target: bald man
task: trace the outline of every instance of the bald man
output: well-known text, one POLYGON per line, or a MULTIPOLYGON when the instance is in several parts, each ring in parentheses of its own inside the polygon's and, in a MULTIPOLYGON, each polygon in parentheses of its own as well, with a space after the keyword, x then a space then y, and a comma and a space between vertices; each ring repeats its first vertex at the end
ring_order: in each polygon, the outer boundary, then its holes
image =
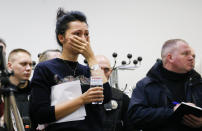
POLYGON ((202 130, 202 117, 198 117, 191 114, 187 114, 180 118, 174 117, 174 111, 178 108, 180 104, 176 104, 183 102, 201 107, 202 107, 202 80, 200 75, 194 70, 195 58, 195 54, 193 50, 185 40, 179 39, 172 39, 165 42, 162 47, 161 54, 162 61, 160 60, 157 61, 147 74, 147 76, 138 82, 133 92, 129 106, 128 113, 128 119, 129 123, 128 126, 146 131, 195 131, 202 130))
MULTIPOLYGON (((104 103, 103 111, 104 129, 104 131, 126 131, 125 123, 126 121, 127 116, 127 112, 129 101, 130 100, 128 96, 121 91, 117 89, 113 88, 111 88, 112 94, 112 98, 110 102, 105 104, 104 103)), ((100 67, 103 71, 107 79, 109 80, 110 75, 112 71, 110 62, 108 58, 102 55, 98 55, 97 54, 96 59, 100 67)))
POLYGON ((45 50, 43 53, 39 54, 38 58, 39 56, 39 62, 41 62, 52 59, 57 58, 59 58, 61 55, 61 51, 57 49, 48 49, 50 50, 45 50))

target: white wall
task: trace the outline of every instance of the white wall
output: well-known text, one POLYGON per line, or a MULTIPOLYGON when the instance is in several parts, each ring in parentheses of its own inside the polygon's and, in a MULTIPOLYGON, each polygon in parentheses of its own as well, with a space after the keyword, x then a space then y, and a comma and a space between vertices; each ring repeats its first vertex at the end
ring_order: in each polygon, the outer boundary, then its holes
MULTIPOLYGON (((55 38, 55 21, 57 7, 63 7, 67 10, 79 10, 84 12, 88 19, 91 41, 92 46, 96 54, 105 54, 114 63, 111 55, 114 51, 118 53, 118 64, 121 60, 126 59, 127 53, 132 53, 134 57, 141 56, 143 57, 142 66, 135 71, 120 72, 121 86, 124 86, 126 82, 130 85, 134 85, 136 81, 143 77, 149 69, 154 63, 156 59, 160 57, 160 50, 163 43, 165 41, 172 38, 182 38, 189 42, 191 46, 195 49, 197 56, 201 57, 202 48, 201 48, 202 25, 201 27, 202 19, 202 0, 12 0, 0 0, 0 37, 6 40, 8 46, 7 53, 11 51, 12 49, 21 47, 27 49, 32 53, 33 59, 37 61, 37 54, 47 49, 54 48, 58 48, 55 38)), ((83 61, 82 57, 78 60, 83 61)))

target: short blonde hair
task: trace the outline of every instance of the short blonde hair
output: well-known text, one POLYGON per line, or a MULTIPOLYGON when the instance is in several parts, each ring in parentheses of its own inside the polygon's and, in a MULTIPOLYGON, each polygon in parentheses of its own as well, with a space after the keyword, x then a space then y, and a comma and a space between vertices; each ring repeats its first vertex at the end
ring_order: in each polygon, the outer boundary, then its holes
POLYGON ((13 56, 17 53, 22 52, 28 54, 30 56, 31 56, 30 52, 26 50, 21 48, 18 48, 13 50, 9 53, 8 57, 8 61, 13 61, 13 56))

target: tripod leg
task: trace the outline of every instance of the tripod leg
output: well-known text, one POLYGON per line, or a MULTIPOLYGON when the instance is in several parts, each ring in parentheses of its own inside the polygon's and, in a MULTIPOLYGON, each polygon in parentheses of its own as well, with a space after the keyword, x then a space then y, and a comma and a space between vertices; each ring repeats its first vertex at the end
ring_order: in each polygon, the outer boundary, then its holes
POLYGON ((9 96, 12 109, 16 124, 18 131, 25 131, 22 119, 18 110, 15 99, 14 94, 13 92, 10 92, 10 96, 9 96))
POLYGON ((13 129, 10 113, 10 100, 8 96, 5 96, 4 99, 4 121, 8 130, 10 131, 14 130, 13 129))

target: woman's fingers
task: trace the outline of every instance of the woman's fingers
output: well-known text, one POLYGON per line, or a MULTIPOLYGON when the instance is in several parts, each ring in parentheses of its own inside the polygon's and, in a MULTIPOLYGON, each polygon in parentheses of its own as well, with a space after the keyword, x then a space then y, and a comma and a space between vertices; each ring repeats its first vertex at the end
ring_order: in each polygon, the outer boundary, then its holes
POLYGON ((101 87, 91 87, 93 88, 89 88, 87 92, 83 93, 86 95, 84 95, 84 99, 85 103, 89 103, 99 101, 103 101, 104 97, 103 92, 103 88, 101 87))
POLYGON ((93 91, 93 87, 89 93, 89 95, 91 98, 104 97, 103 93, 103 89, 99 88, 95 90, 95 88, 93 91))
POLYGON ((73 36, 71 37, 70 38, 70 44, 73 49, 82 54, 89 52, 89 42, 86 41, 77 36, 73 36))
POLYGON ((75 38, 76 37, 72 37, 70 38, 71 42, 72 44, 73 42, 73 45, 80 47, 88 45, 87 44, 87 42, 85 41, 81 41, 75 38))
POLYGON ((88 44, 88 42, 84 40, 77 36, 74 36, 70 37, 71 42, 75 44, 75 46, 82 47, 83 46, 87 46, 88 44))
POLYGON ((87 40, 87 41, 83 39, 82 38, 75 35, 72 37, 72 38, 78 42, 82 43, 86 43, 90 41, 87 40))
POLYGON ((105 99, 103 98, 101 98, 97 97, 99 98, 92 98, 90 102, 96 102, 99 101, 97 102, 102 101, 105 99))

